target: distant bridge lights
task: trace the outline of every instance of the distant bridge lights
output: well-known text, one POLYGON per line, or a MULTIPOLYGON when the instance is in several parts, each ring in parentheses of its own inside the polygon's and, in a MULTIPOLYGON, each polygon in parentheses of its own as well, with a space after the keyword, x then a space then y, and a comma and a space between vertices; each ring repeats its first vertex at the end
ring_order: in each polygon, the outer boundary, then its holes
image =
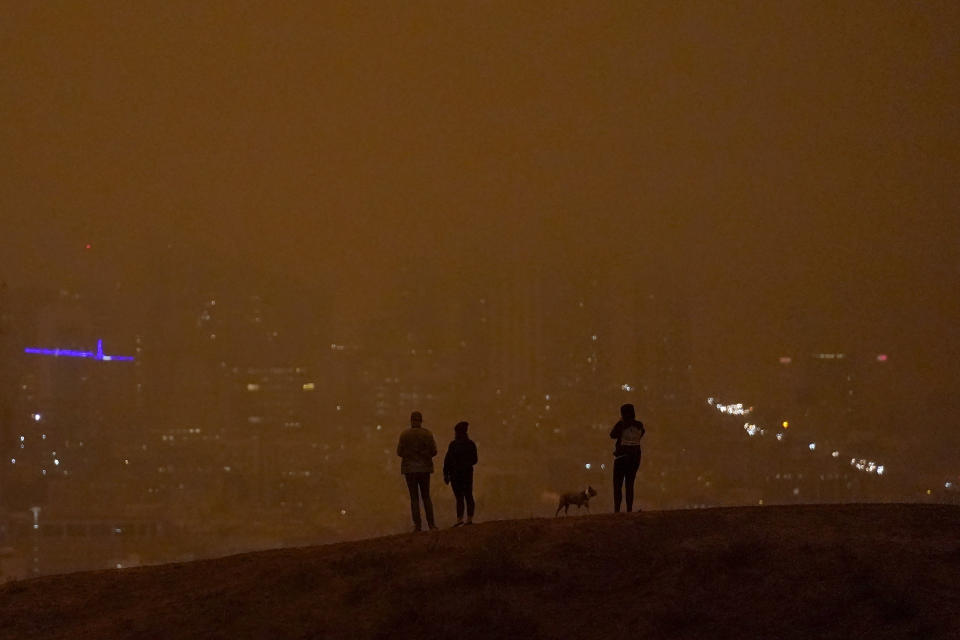
POLYGON ((133 361, 134 357, 130 356, 110 355, 104 353, 103 348, 103 340, 98 338, 96 351, 94 352, 54 348, 54 349, 30 347, 24 349, 24 353, 39 355, 51 355, 55 357, 70 357, 91 359, 101 361, 133 361))

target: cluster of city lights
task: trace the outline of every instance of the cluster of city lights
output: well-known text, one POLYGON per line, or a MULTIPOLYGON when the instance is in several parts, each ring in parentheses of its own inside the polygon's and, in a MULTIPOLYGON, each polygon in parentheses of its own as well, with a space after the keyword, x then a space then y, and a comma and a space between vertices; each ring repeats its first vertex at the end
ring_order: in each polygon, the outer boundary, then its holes
POLYGON ((714 406, 721 414, 742 416, 743 415, 748 415, 753 412, 753 407, 744 407, 743 403, 728 404, 724 404, 717 401, 711 396, 707 401, 709 405, 714 406))
MULTIPOLYGON (((721 403, 711 396, 706 402, 711 406, 715 407, 722 415, 747 415, 753 412, 754 406, 744 408, 743 403, 727 404, 721 403)), ((859 471, 880 476, 885 475, 885 466, 875 461, 859 458, 852 458, 850 464, 859 471)), ((765 436, 768 431, 762 426, 752 422, 743 422, 743 428, 748 437, 765 436)), ((781 429, 777 430, 775 437, 778 442, 784 441, 786 431, 790 426, 789 421, 783 420, 780 425, 781 429)), ((812 453, 817 450, 817 442, 808 442, 807 447, 812 453)), ((830 454, 832 458, 839 458, 840 454, 839 450, 833 450, 830 454)))
POLYGON ((885 471, 885 466, 874 461, 863 459, 851 458, 850 465, 860 471, 871 474, 875 473, 877 475, 884 475, 885 471))
POLYGON ((752 423, 746 422, 743 426, 744 429, 748 435, 748 436, 753 437, 757 435, 765 435, 765 430, 752 423))

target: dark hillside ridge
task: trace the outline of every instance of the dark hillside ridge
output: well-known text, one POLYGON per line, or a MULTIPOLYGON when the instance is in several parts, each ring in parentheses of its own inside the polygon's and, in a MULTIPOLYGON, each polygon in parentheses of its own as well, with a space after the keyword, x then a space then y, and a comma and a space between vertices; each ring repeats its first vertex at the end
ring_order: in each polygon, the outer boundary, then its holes
POLYGON ((462 528, 315 547, 259 552, 199 562, 55 576, 7 584, 0 589, 0 638, 90 639, 247 638, 410 638, 732 638, 960 638, 960 507, 933 505, 872 504, 741 508, 618 514, 492 522, 462 528))

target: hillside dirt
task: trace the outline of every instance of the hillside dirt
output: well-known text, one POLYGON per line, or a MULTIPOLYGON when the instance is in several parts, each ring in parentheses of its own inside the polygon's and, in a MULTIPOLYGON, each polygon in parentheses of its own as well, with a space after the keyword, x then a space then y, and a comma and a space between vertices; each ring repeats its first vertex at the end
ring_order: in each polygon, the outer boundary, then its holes
POLYGON ((0 638, 88 639, 359 638, 400 640, 418 638, 603 638, 845 638, 960 638, 960 507, 934 505, 817 505, 612 514, 493 522, 455 529, 402 535, 316 547, 275 550, 188 563, 45 577, 0 586, 0 638))

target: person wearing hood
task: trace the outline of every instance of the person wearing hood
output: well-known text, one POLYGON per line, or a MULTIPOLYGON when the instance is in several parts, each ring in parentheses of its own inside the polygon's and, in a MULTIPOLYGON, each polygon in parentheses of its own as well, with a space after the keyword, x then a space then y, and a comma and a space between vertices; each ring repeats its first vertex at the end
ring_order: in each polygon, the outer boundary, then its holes
POLYGON ((633 404, 625 404, 620 407, 621 418, 610 432, 610 438, 616 440, 614 455, 613 475, 614 485, 614 511, 620 513, 622 494, 625 487, 626 511, 631 512, 633 508, 635 478, 641 461, 641 440, 645 433, 644 424, 636 419, 633 404))
POLYGON ((475 502, 473 496, 473 466, 478 462, 478 457, 476 445, 467 435, 468 422, 462 421, 456 424, 454 428, 455 436, 448 448, 444 461, 443 470, 444 482, 450 484, 456 500, 456 507, 457 521, 454 527, 473 524, 473 518, 475 510, 475 502), (466 521, 463 520, 465 508, 466 506, 466 521))

